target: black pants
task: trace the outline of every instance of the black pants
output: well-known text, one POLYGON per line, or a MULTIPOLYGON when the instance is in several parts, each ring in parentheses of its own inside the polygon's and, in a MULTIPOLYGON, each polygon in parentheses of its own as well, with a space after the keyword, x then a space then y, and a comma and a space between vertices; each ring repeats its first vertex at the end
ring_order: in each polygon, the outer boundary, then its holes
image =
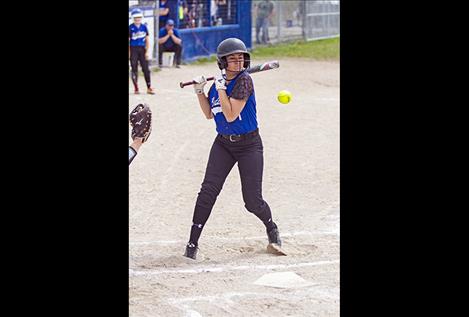
POLYGON ((146 83, 147 87, 151 87, 150 71, 149 69, 148 62, 145 57, 145 47, 141 46, 130 46, 130 59, 131 65, 132 79, 134 86, 137 91, 138 87, 138 62, 140 62, 146 83))
POLYGON ((162 56, 163 52, 175 52, 175 55, 176 65, 180 65, 181 64, 182 46, 180 45, 174 44, 171 48, 167 48, 165 47, 161 44, 159 44, 159 65, 163 64, 162 63, 162 56))
POLYGON ((250 139, 232 143, 218 135, 215 140, 211 149, 203 183, 197 199, 193 216, 193 223, 191 231, 190 242, 197 245, 203 227, 208 219, 217 198, 222 188, 226 178, 237 161, 241 180, 242 194, 246 209, 260 219, 269 231, 276 226, 272 219, 271 211, 269 205, 263 200, 262 193, 263 159, 263 146, 260 134, 250 139))

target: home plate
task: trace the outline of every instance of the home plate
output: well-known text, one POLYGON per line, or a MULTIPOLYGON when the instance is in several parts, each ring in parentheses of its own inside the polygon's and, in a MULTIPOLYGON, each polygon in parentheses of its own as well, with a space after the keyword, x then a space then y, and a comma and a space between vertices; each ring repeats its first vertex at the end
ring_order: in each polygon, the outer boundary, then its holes
POLYGON ((259 285, 274 287, 281 288, 296 288, 310 286, 318 284, 316 283, 312 283, 307 281, 295 273, 293 272, 279 272, 275 273, 269 273, 264 275, 254 282, 254 284, 259 285))

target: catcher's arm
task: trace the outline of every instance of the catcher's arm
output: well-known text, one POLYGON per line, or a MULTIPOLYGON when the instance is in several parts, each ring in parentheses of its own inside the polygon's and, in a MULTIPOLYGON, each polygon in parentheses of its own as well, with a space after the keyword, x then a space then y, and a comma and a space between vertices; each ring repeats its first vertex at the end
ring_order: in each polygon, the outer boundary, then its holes
POLYGON ((138 138, 136 138, 129 147, 129 166, 137 154, 139 149, 142 144, 142 139, 138 138))

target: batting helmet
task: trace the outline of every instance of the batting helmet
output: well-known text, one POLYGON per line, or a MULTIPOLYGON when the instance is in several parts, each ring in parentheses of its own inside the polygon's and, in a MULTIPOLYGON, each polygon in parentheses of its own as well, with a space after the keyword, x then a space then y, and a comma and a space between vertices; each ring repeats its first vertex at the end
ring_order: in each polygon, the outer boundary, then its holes
POLYGON ((237 53, 244 53, 244 62, 243 67, 248 68, 250 64, 250 56, 244 43, 244 42, 236 38, 229 38, 224 40, 218 45, 217 50, 217 63, 220 69, 223 69, 227 67, 227 63, 226 56, 237 53))
POLYGON ((137 9, 132 10, 131 13, 131 17, 134 18, 141 18, 143 17, 143 13, 142 13, 141 9, 135 8, 137 9))

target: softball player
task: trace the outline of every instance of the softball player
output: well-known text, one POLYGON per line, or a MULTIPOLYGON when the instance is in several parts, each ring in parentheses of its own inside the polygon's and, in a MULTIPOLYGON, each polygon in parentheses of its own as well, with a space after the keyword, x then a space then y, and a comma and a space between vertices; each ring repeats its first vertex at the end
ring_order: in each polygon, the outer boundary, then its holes
POLYGON ((214 119, 218 134, 214 141, 209 156, 204 179, 196 202, 190 236, 184 256, 195 259, 197 254, 199 237, 225 181, 233 166, 237 163, 240 174, 242 189, 242 194, 246 209, 260 219, 265 226, 269 242, 268 252, 285 255, 281 249, 281 242, 277 225, 273 222, 270 208, 262 196, 263 154, 263 145, 259 133, 256 112, 256 103, 253 83, 249 74, 245 71, 250 65, 250 56, 244 43, 236 38, 230 38, 221 42, 217 48, 217 62, 222 74, 215 77, 215 82, 210 88, 207 97, 204 92, 204 86, 207 80, 202 76, 196 77, 194 86, 201 109, 207 119, 214 119))
POLYGON ((155 94, 151 86, 151 81, 149 68, 148 64, 150 43, 148 27, 140 22, 143 16, 141 9, 134 9, 131 14, 134 22, 129 25, 129 56, 131 64, 131 75, 135 90, 135 94, 139 94, 138 83, 138 62, 140 62, 144 75, 147 87, 147 94, 155 94))

